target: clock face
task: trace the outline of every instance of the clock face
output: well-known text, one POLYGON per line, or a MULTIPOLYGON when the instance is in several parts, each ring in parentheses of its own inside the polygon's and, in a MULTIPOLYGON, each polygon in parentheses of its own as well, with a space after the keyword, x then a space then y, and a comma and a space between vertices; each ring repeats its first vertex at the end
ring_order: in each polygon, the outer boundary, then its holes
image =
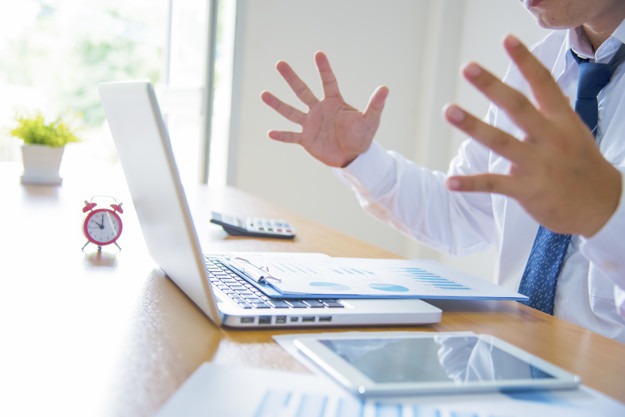
POLYGON ((99 245, 106 245, 115 242, 121 234, 122 228, 122 224, 121 219, 117 213, 109 209, 97 209, 89 213, 86 218, 84 224, 84 232, 88 240, 93 243, 99 245))

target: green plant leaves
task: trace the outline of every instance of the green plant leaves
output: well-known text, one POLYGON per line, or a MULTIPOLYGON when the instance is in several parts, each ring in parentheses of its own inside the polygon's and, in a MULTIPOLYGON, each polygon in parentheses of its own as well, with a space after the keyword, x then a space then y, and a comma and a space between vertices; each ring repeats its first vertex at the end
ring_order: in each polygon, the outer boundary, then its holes
POLYGON ((74 133, 69 126, 60 118, 50 122, 47 122, 41 112, 39 112, 32 116, 19 116, 16 118, 17 126, 10 130, 10 134, 15 137, 20 139, 27 144, 36 144, 54 147, 62 147, 69 143, 81 141, 74 133))

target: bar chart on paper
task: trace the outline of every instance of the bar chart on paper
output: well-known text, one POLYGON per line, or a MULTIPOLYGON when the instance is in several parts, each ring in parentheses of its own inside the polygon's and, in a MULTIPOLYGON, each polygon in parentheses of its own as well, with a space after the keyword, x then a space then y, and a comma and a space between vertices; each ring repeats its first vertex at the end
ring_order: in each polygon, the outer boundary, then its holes
POLYGON ((264 282, 285 297, 338 298, 410 298, 433 299, 500 299, 523 300, 525 296, 485 280, 448 267, 436 261, 428 260, 377 259, 365 258, 335 258, 331 257, 315 258, 312 262, 296 256, 274 258, 260 254, 252 256, 245 261, 262 271, 264 282))
POLYGON ((355 398, 342 396, 336 397, 320 394, 295 393, 287 391, 268 390, 259 405, 255 417, 273 417, 277 416, 292 417, 343 417, 347 416, 368 417, 491 417, 490 414, 479 414, 472 412, 460 412, 443 408, 439 406, 422 406, 389 401, 359 400, 355 398))
POLYGON ((514 417, 537 416, 562 417, 585 417, 589 416, 608 417, 624 415, 624 405, 585 387, 575 390, 545 390, 510 393, 496 393, 461 395, 434 395, 364 400, 350 395, 326 379, 313 374, 295 373, 265 369, 229 367, 204 362, 157 413, 157 417, 200 416, 241 417, 444 417, 514 417), (246 401, 233 401, 233 395, 242 396, 246 401))
POLYGON ((365 400, 339 394, 335 395, 318 392, 307 392, 273 389, 265 391, 253 417, 378 417, 518 417, 522 416, 583 417, 590 415, 601 416, 619 415, 623 410, 623 405, 590 391, 530 391, 506 394, 500 393, 468 396, 426 397, 416 397, 401 399, 369 399, 365 400))

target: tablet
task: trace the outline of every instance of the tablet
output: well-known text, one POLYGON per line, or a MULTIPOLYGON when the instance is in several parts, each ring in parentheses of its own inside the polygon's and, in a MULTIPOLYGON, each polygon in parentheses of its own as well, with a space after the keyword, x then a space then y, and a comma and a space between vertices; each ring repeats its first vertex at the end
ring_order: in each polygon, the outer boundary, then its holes
POLYGON ((299 350, 349 391, 361 397, 389 395, 427 394, 548 389, 570 389, 579 386, 580 378, 493 336, 462 332, 442 333, 408 332, 372 332, 372 333, 308 335, 297 338, 294 343, 299 350))

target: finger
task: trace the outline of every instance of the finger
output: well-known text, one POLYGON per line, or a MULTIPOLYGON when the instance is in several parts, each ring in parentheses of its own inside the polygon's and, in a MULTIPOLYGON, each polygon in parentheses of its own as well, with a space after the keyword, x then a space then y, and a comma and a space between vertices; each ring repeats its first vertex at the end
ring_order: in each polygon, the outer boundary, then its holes
POLYGON ((301 143, 301 133, 285 131, 278 131, 272 130, 267 133, 268 137, 274 140, 287 143, 301 143))
POLYGON ((321 79, 325 96, 328 97, 339 97, 340 93, 337 81, 331 67, 326 55, 322 52, 318 52, 315 56, 316 63, 321 79))
POLYGON ((310 89, 285 61, 280 61, 276 64, 276 68, 298 98, 309 107, 313 106, 319 101, 310 89))
POLYGON ((367 106, 363 114, 369 125, 370 124, 375 123, 379 123, 384 106, 389 93, 388 87, 384 86, 379 86, 376 90, 371 97, 367 106))
POLYGON ((301 125, 304 121, 306 117, 306 114, 299 110, 285 103, 281 100, 276 97, 271 93, 267 91, 261 92, 261 100, 270 107, 272 108, 288 120, 301 125))
POLYGON ((557 112, 563 109, 570 110, 570 106, 569 101, 560 88, 548 69, 544 67, 538 59, 529 51, 525 45, 512 35, 508 35, 504 40, 504 47, 511 58, 523 76, 527 81, 540 108, 545 111, 552 114, 557 112))
POLYGON ((514 198, 518 197, 523 190, 523 185, 519 183, 518 179, 507 175, 495 174, 480 174, 468 176, 452 176, 447 179, 447 188, 452 191, 465 192, 485 192, 505 195, 514 198))
POLYGON ((493 126, 486 123, 455 105, 447 105, 443 110, 446 120, 472 138, 513 163, 523 168, 530 170, 534 159, 534 150, 525 143, 493 126))
POLYGON ((505 112, 515 124, 531 137, 538 137, 544 130, 546 126, 546 121, 544 117, 526 96, 503 82, 491 73, 476 63, 469 63, 463 68, 462 72, 466 79, 486 97, 505 112))

